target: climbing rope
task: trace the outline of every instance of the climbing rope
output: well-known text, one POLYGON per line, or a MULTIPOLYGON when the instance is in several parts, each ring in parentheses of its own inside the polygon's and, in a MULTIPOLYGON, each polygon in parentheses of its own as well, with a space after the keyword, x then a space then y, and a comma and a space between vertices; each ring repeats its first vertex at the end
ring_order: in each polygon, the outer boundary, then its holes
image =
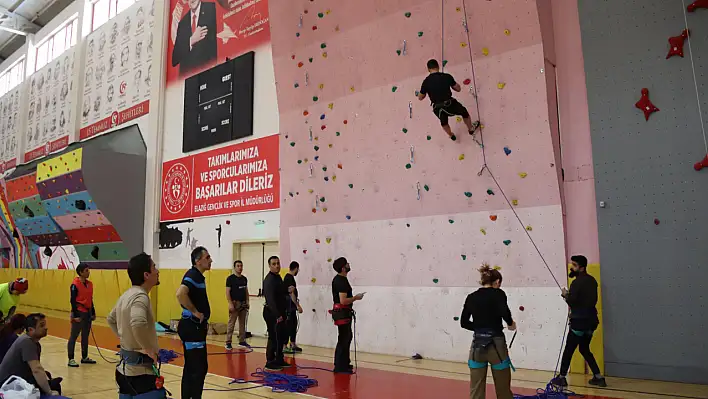
POLYGON ((695 90, 697 101, 698 110, 701 126, 702 132, 706 153, 708 155, 708 140, 706 137, 706 133, 702 110, 701 107, 701 102, 698 85, 697 83, 696 72, 691 43, 691 34, 689 30, 687 12, 687 8, 684 0, 682 0, 683 12, 685 27, 688 33, 687 36, 688 43, 692 70, 695 90))

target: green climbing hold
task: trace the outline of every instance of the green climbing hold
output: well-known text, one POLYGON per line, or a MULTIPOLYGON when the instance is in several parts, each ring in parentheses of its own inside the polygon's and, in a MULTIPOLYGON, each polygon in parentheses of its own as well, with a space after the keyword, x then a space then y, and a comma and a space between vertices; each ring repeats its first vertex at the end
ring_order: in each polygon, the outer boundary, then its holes
POLYGON ((428 185, 424 185, 424 187, 425 191, 429 191, 429 186, 428 185))
POLYGON ((405 165, 406 169, 409 169, 413 166, 409 163, 408 163, 405 165))
POLYGON ((447 60, 443 60, 443 67, 447 65, 448 61, 447 60))
POLYGON ((420 245, 416 245, 416 249, 421 250, 422 250, 422 247, 420 245))
POLYGON ((407 133, 408 131, 408 129, 407 128, 403 128, 402 131, 403 133, 407 133))
POLYGON ((350 184, 348 185, 350 189, 353 188, 353 184, 350 184))
POLYGON ((311 58, 313 57, 309 58, 309 62, 312 63, 313 62, 313 58, 311 58))
POLYGON ((450 224, 454 224, 454 220, 452 219, 450 219, 448 220, 450 224))
POLYGON ((459 321, 459 317, 458 316, 454 316, 456 317, 453 317, 454 322, 455 321, 459 321))
POLYGON ((397 86, 393 86, 392 88, 392 92, 396 92, 397 90, 397 86))
POLYGON ((321 197, 320 200, 321 202, 325 202, 325 197, 321 197))
POLYGON ((325 172, 327 171, 327 167, 325 166, 321 169, 325 172))
POLYGON ((290 146, 293 147, 295 146, 295 142, 290 142, 290 146))
POLYGON ((341 133, 340 132, 336 132, 336 136, 340 136, 341 133))
POLYGON ((432 280, 434 281, 433 282, 436 284, 440 281, 436 278, 432 280))
POLYGON ((326 44, 327 43, 321 43, 320 47, 322 48, 320 49, 325 49, 327 47, 326 44))
POLYGON ((313 99, 314 102, 318 101, 319 97, 318 99, 318 96, 313 96, 312 100, 313 99))
POLYGON ((410 18, 411 16, 411 12, 407 12, 403 15, 405 15, 405 17, 410 18))
POLYGON ((472 197, 472 193, 470 192, 465 192, 464 195, 469 198, 472 197))
POLYGON ((294 85, 295 88, 298 88, 299 86, 298 82, 297 84, 296 82, 294 85))
POLYGON ((296 34, 296 37, 300 37, 300 33, 298 31, 296 34))
POLYGON ((462 260, 466 260, 467 258, 468 257, 464 254, 461 255, 462 260))
POLYGON ((397 55, 401 56, 399 55, 401 55, 401 50, 396 50, 397 55))
POLYGON ((317 151, 319 150, 319 146, 314 146, 314 150, 317 151))
POLYGON ((505 240, 503 241, 504 245, 506 245, 507 246, 511 244, 511 240, 505 240))
POLYGON ((487 192, 488 195, 495 195, 493 191, 490 189, 488 189, 487 192))
POLYGON ((428 142, 429 141, 433 138, 429 135, 427 137, 428 142))
POLYGON ((423 32, 421 31, 418 32, 418 37, 422 37, 423 36, 423 32))
POLYGON ((325 17, 324 16, 324 13, 320 12, 319 14, 318 12, 318 17, 321 18, 325 17))
POLYGON ((298 164, 302 164, 302 160, 298 160, 297 162, 298 164))

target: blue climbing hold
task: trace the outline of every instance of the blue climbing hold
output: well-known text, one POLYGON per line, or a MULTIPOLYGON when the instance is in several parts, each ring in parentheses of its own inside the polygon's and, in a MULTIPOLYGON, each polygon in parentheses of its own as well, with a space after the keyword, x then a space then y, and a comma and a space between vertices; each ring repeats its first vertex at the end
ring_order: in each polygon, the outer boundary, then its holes
POLYGON ((511 154, 512 151, 508 148, 510 147, 504 147, 504 151, 507 156, 511 154))
POLYGON ((325 114, 322 114, 320 117, 321 120, 324 120, 325 118, 325 114))

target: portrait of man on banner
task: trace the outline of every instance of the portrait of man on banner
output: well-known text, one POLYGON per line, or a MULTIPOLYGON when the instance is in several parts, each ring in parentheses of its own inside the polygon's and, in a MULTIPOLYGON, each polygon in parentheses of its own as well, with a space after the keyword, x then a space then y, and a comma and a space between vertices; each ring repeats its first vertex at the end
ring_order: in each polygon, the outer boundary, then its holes
POLYGON ((171 15, 170 38, 168 49, 167 82, 181 81, 226 60, 226 58, 234 58, 270 40, 268 9, 268 0, 170 0, 171 15))

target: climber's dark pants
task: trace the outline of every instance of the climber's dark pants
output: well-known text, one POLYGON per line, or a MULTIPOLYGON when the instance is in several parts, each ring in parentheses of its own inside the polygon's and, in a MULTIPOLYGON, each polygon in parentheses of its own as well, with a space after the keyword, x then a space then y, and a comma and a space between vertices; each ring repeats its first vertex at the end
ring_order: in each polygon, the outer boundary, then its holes
POLYGON ((447 126, 449 116, 456 116, 458 115, 464 118, 469 118, 469 114, 466 108, 459 102, 456 99, 452 98, 451 99, 438 103, 433 104, 433 111, 440 120, 442 126, 447 126))

